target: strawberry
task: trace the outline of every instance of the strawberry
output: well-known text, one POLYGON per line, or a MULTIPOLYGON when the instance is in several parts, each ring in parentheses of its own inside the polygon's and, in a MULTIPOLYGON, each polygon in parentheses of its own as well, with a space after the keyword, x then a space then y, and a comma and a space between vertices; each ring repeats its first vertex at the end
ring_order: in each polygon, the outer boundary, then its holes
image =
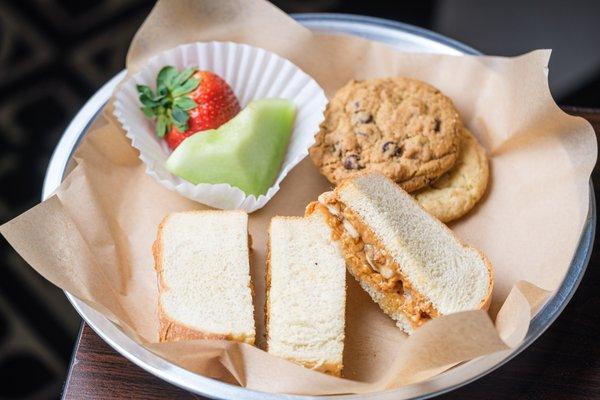
POLYGON ((161 69, 157 77, 156 94, 147 86, 138 84, 139 99, 143 106, 141 109, 148 118, 156 119, 155 131, 158 137, 164 138, 171 149, 175 149, 186 138, 199 131, 217 128, 235 116, 241 110, 238 101, 230 86, 220 76, 208 71, 200 71, 195 68, 188 68, 180 72, 170 65, 161 69))

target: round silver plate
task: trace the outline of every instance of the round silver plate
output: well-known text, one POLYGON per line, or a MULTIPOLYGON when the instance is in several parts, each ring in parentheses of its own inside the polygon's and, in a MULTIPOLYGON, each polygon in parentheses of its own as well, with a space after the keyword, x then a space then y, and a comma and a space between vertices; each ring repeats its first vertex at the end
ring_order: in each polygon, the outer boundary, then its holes
MULTIPOLYGON (((527 335, 523 343, 513 351, 497 353, 468 362, 468 370, 465 364, 447 371, 424 384, 416 384, 389 391, 359 395, 329 396, 336 399, 398 399, 429 398, 465 385, 494 370, 522 351, 546 330, 568 303, 583 276, 591 254, 596 222, 596 214, 594 193, 590 182, 590 197, 588 217, 569 270, 562 284, 556 293, 532 321, 527 335)), ((81 316, 95 332, 117 351, 131 361, 147 371, 175 385, 194 393, 217 399, 259 399, 263 400, 286 399, 317 399, 323 397, 280 395, 249 390, 198 375, 176 366, 140 346, 100 314, 67 292, 67 297, 81 316)), ((338 14, 298 14, 293 17, 315 32, 351 34, 382 42, 404 51, 452 54, 479 54, 476 50, 463 44, 430 31, 405 24, 377 18, 338 14)), ((45 177, 42 198, 47 199, 61 183, 70 166, 72 154, 97 115, 109 99, 114 88, 126 74, 122 71, 103 86, 81 109, 67 128, 53 154, 45 177)))

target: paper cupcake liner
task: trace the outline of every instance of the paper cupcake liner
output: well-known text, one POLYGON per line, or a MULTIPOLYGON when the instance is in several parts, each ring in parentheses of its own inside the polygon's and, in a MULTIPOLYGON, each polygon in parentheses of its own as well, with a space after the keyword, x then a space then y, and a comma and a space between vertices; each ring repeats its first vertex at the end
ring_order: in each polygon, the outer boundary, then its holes
POLYGON ((114 114, 120 122, 132 144, 140 153, 140 158, 146 165, 146 172, 167 188, 195 201, 220 209, 240 209, 251 212, 261 208, 277 193, 284 178, 301 160, 305 158, 323 119, 323 114, 327 101, 325 94, 317 82, 288 60, 265 50, 247 45, 229 42, 199 42, 179 46, 153 57, 144 68, 124 82, 115 94, 114 114), (243 108, 252 100, 268 98, 284 98, 293 101, 296 107, 296 118, 292 133, 280 171, 275 181, 265 194, 257 197, 253 195, 248 196, 240 189, 227 184, 193 184, 169 172, 164 165, 171 152, 164 140, 157 138, 154 132, 154 121, 147 119, 141 111, 136 85, 143 84, 155 89, 155 80, 160 69, 166 65, 173 65, 179 70, 192 66, 218 74, 230 85, 243 108))

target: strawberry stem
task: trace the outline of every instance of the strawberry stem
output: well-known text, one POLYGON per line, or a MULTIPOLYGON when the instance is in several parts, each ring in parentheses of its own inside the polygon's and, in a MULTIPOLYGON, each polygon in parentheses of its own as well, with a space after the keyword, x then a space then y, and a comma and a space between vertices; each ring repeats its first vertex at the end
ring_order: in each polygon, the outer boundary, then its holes
POLYGON ((188 128, 189 115, 188 111, 198 107, 194 100, 187 95, 199 86, 199 80, 193 76, 199 69, 193 67, 187 68, 180 72, 172 66, 165 66, 159 71, 156 81, 156 92, 146 85, 137 85, 136 87, 139 94, 139 100, 142 106, 140 108, 146 117, 156 121, 155 131, 157 136, 161 139, 174 125, 180 132, 185 132, 188 128))

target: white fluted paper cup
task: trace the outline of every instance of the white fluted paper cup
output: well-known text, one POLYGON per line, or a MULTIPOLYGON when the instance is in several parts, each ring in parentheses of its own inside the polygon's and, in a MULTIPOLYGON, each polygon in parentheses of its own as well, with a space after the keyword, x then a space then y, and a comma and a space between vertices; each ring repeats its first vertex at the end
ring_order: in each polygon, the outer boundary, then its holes
POLYGON ((152 57, 144 68, 124 82, 115 94, 114 114, 120 122, 132 144, 140 152, 140 158, 145 164, 147 173, 167 188, 195 201, 220 209, 240 209, 251 212, 261 208, 277 193, 284 178, 306 156, 322 121, 327 100, 323 90, 316 81, 291 62, 271 52, 247 45, 229 42, 199 42, 179 46, 152 57), (193 184, 169 172, 164 164, 171 153, 165 141, 155 135, 154 122, 145 117, 141 110, 136 85, 141 84, 155 89, 155 80, 160 69, 167 65, 173 65, 179 70, 189 67, 197 67, 201 70, 209 70, 221 76, 232 88, 243 108, 252 100, 268 98, 284 98, 293 101, 296 107, 296 117, 291 137, 278 175, 266 194, 257 197, 253 195, 248 196, 240 189, 227 184, 193 184))

